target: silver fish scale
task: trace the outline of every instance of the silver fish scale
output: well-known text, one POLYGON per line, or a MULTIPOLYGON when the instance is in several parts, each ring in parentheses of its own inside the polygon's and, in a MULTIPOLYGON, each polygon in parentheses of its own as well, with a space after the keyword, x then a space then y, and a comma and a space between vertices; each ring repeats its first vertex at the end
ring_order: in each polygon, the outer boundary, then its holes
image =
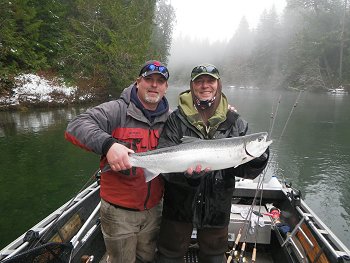
MULTIPOLYGON (((254 158, 248 155, 245 148, 247 144, 257 140, 256 147, 261 146, 258 144, 266 144, 267 133, 258 133, 255 134, 239 137, 219 139, 215 140, 205 140, 195 139, 189 142, 189 138, 186 138, 184 143, 175 146, 163 148, 143 153, 132 154, 130 158, 132 166, 145 168, 153 174, 179 172, 185 172, 189 167, 193 167, 199 164, 203 169, 208 167, 213 170, 224 169, 230 167, 235 167, 254 158), (261 138, 259 142, 258 138, 261 138)), ((265 151, 268 145, 262 150, 265 151)))

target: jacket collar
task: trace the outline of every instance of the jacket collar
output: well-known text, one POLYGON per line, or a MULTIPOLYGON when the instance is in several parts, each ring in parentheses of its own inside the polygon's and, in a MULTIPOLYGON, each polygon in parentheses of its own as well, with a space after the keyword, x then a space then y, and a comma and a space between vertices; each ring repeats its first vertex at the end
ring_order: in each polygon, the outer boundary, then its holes
POLYGON ((179 99, 179 107, 178 105, 179 110, 189 123, 193 126, 199 131, 207 138, 212 138, 219 125, 226 120, 226 116, 228 109, 228 104, 226 96, 222 94, 219 104, 213 116, 208 119, 209 125, 207 126, 205 125, 193 103, 192 97, 189 89, 188 90, 180 94, 179 99))
POLYGON ((151 123, 155 121, 156 118, 161 116, 168 112, 169 112, 169 104, 166 98, 164 97, 162 98, 157 107, 155 111, 151 111, 146 109, 143 105, 139 99, 137 95, 137 90, 136 83, 131 84, 128 88, 124 89, 120 97, 122 99, 129 105, 128 108, 128 112, 136 118, 140 119, 140 112, 136 112, 141 110, 142 115, 151 123))

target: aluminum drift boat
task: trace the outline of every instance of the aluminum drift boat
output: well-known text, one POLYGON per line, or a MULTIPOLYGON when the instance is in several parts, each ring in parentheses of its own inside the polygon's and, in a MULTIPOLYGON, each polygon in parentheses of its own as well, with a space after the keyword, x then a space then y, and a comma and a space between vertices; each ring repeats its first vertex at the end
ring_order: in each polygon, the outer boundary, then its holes
MULTIPOLYGON (((281 263, 288 262, 293 263, 318 262, 323 263, 332 262, 350 262, 350 251, 306 204, 301 198, 300 193, 285 184, 282 184, 273 176, 267 183, 260 184, 251 180, 238 180, 232 201, 227 253, 227 262, 246 262, 281 263), (258 185, 262 186, 263 191, 257 191, 258 185)), ((27 262, 105 262, 105 248, 99 222, 99 185, 94 183, 81 192, 78 196, 61 207, 24 234, 0 251, 0 263, 27 262)), ((198 246, 196 242, 196 232, 194 229, 192 237, 192 241, 184 262, 197 262, 198 246)))

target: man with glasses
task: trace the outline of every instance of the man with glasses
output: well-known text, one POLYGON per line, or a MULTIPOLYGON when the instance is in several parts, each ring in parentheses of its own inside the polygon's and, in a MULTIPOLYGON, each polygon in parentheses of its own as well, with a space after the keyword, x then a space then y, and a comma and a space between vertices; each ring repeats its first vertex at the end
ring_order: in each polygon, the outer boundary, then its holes
POLYGON ((100 181, 101 209, 100 208, 102 230, 108 255, 108 262, 115 263, 151 262, 154 256, 161 215, 161 201, 163 194, 163 181, 159 176, 146 184, 142 168, 131 168, 128 153, 143 152, 155 149, 158 144, 158 139, 164 124, 169 114, 169 107, 168 102, 164 96, 168 87, 169 71, 160 61, 151 60, 145 63, 142 67, 136 81, 123 91, 119 99, 104 103, 89 110, 73 119, 68 125, 65 135, 66 139, 74 144, 94 153, 101 155, 100 167, 102 172, 100 181))
MULTIPOLYGON (((156 263, 182 263, 190 244, 193 227, 197 228, 197 239, 199 246, 199 263, 219 263, 226 262, 224 255, 228 248, 228 228, 232 196, 235 185, 235 176, 252 179, 259 175, 266 166, 268 158, 268 150, 262 156, 235 168, 214 171, 210 171, 210 167, 191 167, 184 173, 164 174, 165 184, 162 219, 158 244, 158 250, 156 258, 156 263)), ((178 108, 169 116, 159 140, 159 148, 181 144, 181 137, 188 136, 210 140, 224 138, 242 136, 246 134, 248 127, 247 122, 240 117, 235 111, 229 109, 227 98, 222 92, 222 86, 219 71, 213 64, 203 64, 194 68, 191 74, 190 89, 180 94, 178 108)))

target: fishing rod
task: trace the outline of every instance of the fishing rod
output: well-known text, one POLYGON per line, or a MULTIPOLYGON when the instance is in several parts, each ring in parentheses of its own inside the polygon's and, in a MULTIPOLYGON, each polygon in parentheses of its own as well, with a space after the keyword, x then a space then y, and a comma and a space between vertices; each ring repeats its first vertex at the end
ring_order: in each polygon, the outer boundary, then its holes
MULTIPOLYGON (((253 211, 257 201, 257 197, 258 195, 259 189, 263 189, 263 183, 265 176, 266 172, 266 168, 263 173, 263 176, 260 176, 258 181, 257 186, 253 200, 251 205, 249 209, 249 222, 251 222, 252 218, 253 211)), ((244 237, 238 262, 240 263, 244 263, 245 262, 245 258, 244 256, 245 252, 246 242, 248 234, 250 228, 248 224, 245 230, 245 235, 244 237)), ((257 227, 259 226, 259 222, 260 218, 262 203, 262 195, 263 191, 259 191, 261 192, 260 197, 260 201, 259 205, 258 214, 257 227)), ((256 244, 258 232, 258 228, 255 232, 255 245, 253 250, 253 254, 255 254, 254 258, 256 258, 256 244)))
MULTIPOLYGON (((248 212, 247 216, 242 224, 244 228, 247 220, 250 222, 255 204, 256 204, 257 196, 260 189, 260 198, 258 215, 261 215, 262 199, 264 188, 264 184, 263 184, 268 168, 275 156, 275 154, 271 152, 271 158, 263 172, 259 177, 255 194, 251 205, 248 212)), ((286 121, 283 128, 277 143, 278 146, 286 130, 287 126, 294 111, 298 104, 302 91, 299 91, 299 93, 286 121)), ((227 263, 230 263, 234 256, 236 260, 238 254, 237 249, 239 241, 241 237, 242 227, 241 227, 238 234, 233 247, 231 251, 227 260, 227 263)), ((277 102, 275 113, 274 114, 272 109, 271 113, 271 117, 269 133, 271 137, 275 124, 275 122, 281 101, 281 95, 280 95, 277 102)), ((239 256, 238 262, 241 263, 245 262, 244 254, 245 252, 246 243, 249 227, 245 228, 245 233, 241 249, 241 252, 239 256)), ((251 262, 254 263, 256 262, 257 246, 258 230, 255 233, 255 239, 251 262)), ((259 225, 260 216, 258 216, 257 225, 259 225)))
MULTIPOLYGON (((284 125, 281 133, 277 140, 276 146, 275 149, 278 149, 283 136, 290 121, 292 115, 299 102, 302 90, 300 90, 296 99, 290 111, 286 121, 284 125)), ((270 129, 268 133, 269 134, 268 136, 270 137, 273 131, 279 107, 281 100, 281 94, 278 100, 275 113, 274 114, 272 110, 271 117, 272 121, 270 125, 270 129)), ((265 171, 267 171, 270 166, 275 158, 275 157, 277 154, 271 151, 270 154, 271 158, 270 158, 268 163, 266 167, 265 168, 263 175, 265 178, 265 171)), ((283 182, 285 182, 285 179, 283 173, 282 176, 283 182)))
MULTIPOLYGON (((266 172, 265 171, 267 170, 264 170, 264 175, 262 177, 261 190, 259 206, 258 217, 257 226, 259 226, 260 217, 261 213, 262 201, 264 186, 263 182, 265 177, 266 172)), ((252 263, 255 263, 256 259, 257 249, 257 243, 259 231, 257 230, 255 234, 255 240, 253 249, 252 258, 252 263)))
MULTIPOLYGON (((249 208, 246 216, 244 222, 242 222, 241 226, 233 247, 229 254, 229 256, 226 263, 230 263, 235 257, 235 262, 237 261, 237 257, 240 262, 244 260, 244 255, 247 237, 249 229, 249 224, 246 222, 251 222, 251 219, 253 212, 254 207, 256 203, 258 189, 261 187, 258 185, 262 184, 261 178, 259 178, 259 180, 252 203, 249 208), (244 239, 242 245, 240 254, 238 254, 238 246, 240 239, 242 235, 242 231, 246 225, 244 239)), ((259 215, 260 213, 260 206, 259 208, 259 215)))
POLYGON ((236 238, 232 249, 229 254, 229 256, 227 260, 227 263, 230 263, 232 260, 234 256, 235 258, 239 255, 236 253, 238 253, 236 249, 240 240, 241 236, 242 227, 240 227, 239 231, 236 238))
MULTIPOLYGON (((234 243, 233 247, 229 253, 229 256, 226 263, 230 263, 235 257, 235 263, 237 260, 237 256, 239 261, 239 262, 243 262, 245 260, 244 257, 246 242, 248 234, 249 228, 250 228, 248 223, 246 222, 251 222, 251 219, 253 212, 254 207, 256 204, 257 197, 259 189, 263 189, 263 180, 265 176, 267 169, 264 169, 264 173, 263 171, 264 176, 260 176, 257 185, 254 197, 252 203, 249 208, 246 216, 244 222, 242 222, 241 226, 238 233, 237 237, 234 243), (242 231, 246 225, 244 237, 242 245, 240 254, 239 255, 237 250, 240 239, 242 235, 242 231)), ((259 215, 261 214, 262 192, 261 190, 259 209, 257 214, 259 215)), ((259 226, 259 221, 260 217, 258 217, 258 224, 259 226)), ((255 255, 256 253, 256 248, 255 250, 255 255)))
MULTIPOLYGON (((234 262, 244 262, 245 258, 244 257, 246 242, 248 234, 249 228, 249 223, 247 222, 251 222, 251 219, 253 212, 254 207, 256 203, 258 190, 261 186, 260 185, 264 182, 263 181, 260 176, 252 203, 249 208, 246 216, 244 222, 242 222, 241 226, 233 247, 229 254, 229 256, 226 263, 230 263, 234 258, 234 262), (245 229, 244 237, 240 252, 238 255, 238 250, 237 250, 240 239, 241 238, 243 229, 245 229)), ((261 202, 260 200, 260 204, 258 214, 260 214, 261 202)), ((259 217, 258 219, 258 225, 259 223, 259 217)))
POLYGON ((282 136, 283 136, 288 124, 294 110, 296 108, 299 101, 299 100, 302 90, 300 90, 297 98, 291 110, 284 126, 280 136, 279 138, 279 142, 282 138, 282 136))
MULTIPOLYGON (((281 133, 278 139, 276 149, 279 145, 289 123, 292 115, 294 111, 298 104, 301 94, 302 90, 300 90, 296 99, 290 111, 281 133)), ((272 123, 271 124, 269 134, 271 135, 275 126, 275 122, 277 115, 280 103, 281 103, 281 95, 280 95, 276 106, 276 110, 274 116, 273 113, 273 109, 271 112, 272 123)), ((272 152, 271 153, 271 158, 267 165, 259 181, 263 182, 265 178, 265 176, 269 166, 272 162, 272 161, 277 154, 272 152)), ((256 256, 257 248, 256 250, 257 243, 258 231, 256 231, 255 236, 255 241, 252 256, 252 263, 256 263, 256 256)), ((260 196, 259 213, 260 215, 260 211, 262 204, 262 198, 264 189, 264 185, 265 184, 261 183, 260 196)), ((285 180, 284 175, 282 173, 283 179, 284 182, 285 180)), ((258 217, 258 224, 259 226, 259 221, 260 217, 258 217)), ((258 185, 259 187, 259 182, 258 185)))
POLYGON ((269 136, 271 136, 271 133, 274 127, 275 121, 276 120, 275 116, 277 116, 278 111, 281 100, 282 95, 280 95, 278 99, 275 114, 273 111, 273 105, 272 108, 270 118, 270 123, 269 136))
POLYGON ((227 263, 229 263, 233 260, 235 262, 243 260, 244 250, 245 252, 245 246, 246 242, 245 241, 247 237, 247 231, 249 228, 249 222, 251 222, 251 217, 254 205, 253 204, 249 207, 248 212, 243 222, 242 223, 237 236, 234 244, 232 249, 229 254, 229 256, 227 260, 227 263), (238 255, 238 244, 239 244, 243 229, 245 229, 245 233, 244 242, 242 243, 241 250, 241 251, 238 255))

